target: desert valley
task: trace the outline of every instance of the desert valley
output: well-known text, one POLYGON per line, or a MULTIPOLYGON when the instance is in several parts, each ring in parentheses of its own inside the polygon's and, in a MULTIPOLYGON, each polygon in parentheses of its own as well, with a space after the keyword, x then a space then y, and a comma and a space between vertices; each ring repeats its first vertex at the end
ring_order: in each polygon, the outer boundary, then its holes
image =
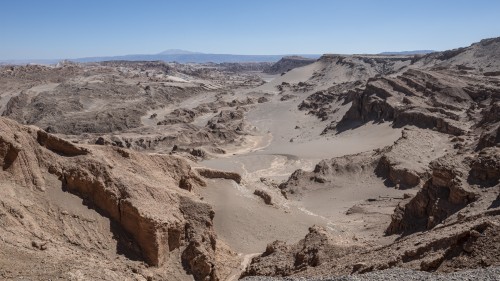
POLYGON ((276 62, 184 63, 153 61, 62 62, 52 65, 0 65, 0 278, 8 280, 248 280, 282 280, 285 276, 291 280, 312 280, 350 275, 359 278, 380 272, 392 272, 394 278, 420 273, 460 279, 464 270, 481 271, 479 280, 499 278, 500 267, 500 38, 491 38, 462 48, 425 54, 338 55, 324 54, 319 59, 288 56, 276 62))

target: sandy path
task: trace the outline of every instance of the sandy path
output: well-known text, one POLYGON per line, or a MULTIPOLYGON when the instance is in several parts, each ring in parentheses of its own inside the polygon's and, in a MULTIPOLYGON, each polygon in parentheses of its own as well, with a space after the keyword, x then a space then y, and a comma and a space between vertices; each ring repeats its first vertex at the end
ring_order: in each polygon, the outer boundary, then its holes
POLYGON ((225 281, 237 281, 243 272, 250 263, 253 257, 255 257, 259 255, 261 253, 251 253, 253 254, 240 255, 241 258, 242 256, 242 260, 239 268, 233 271, 234 273, 228 277, 225 281))

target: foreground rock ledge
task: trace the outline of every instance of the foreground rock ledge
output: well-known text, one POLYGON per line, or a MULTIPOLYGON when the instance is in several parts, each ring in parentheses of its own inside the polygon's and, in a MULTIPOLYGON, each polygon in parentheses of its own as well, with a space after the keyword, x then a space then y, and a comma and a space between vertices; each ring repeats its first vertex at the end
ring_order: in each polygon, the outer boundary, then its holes
MULTIPOLYGON (((172 262, 182 264, 185 270, 197 280, 219 280, 228 274, 228 266, 234 259, 235 255, 229 251, 219 251, 220 247, 224 247, 217 239, 212 226, 214 213, 210 206, 202 202, 193 194, 179 187, 180 183, 196 187, 205 183, 193 170, 185 159, 173 156, 143 154, 107 146, 78 146, 49 134, 35 127, 22 126, 8 119, 0 118, 0 163, 4 169, 0 172, 2 182, 10 182, 34 192, 41 192, 36 196, 46 196, 43 191, 49 188, 55 188, 45 179, 50 175, 57 176, 63 189, 83 198, 89 208, 96 209, 103 215, 118 223, 121 228, 133 238, 133 242, 137 244, 142 259, 150 265, 162 268, 172 266, 172 262), (175 252, 181 252, 180 259, 176 256, 175 252)), ((22 221, 23 216, 14 219, 22 221)))

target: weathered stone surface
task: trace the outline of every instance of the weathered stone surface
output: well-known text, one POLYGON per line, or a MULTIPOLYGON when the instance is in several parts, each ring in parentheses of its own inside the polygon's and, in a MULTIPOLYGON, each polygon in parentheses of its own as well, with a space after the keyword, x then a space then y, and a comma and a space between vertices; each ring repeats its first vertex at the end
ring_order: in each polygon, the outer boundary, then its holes
POLYGON ((498 184, 500 179, 500 148, 496 147, 492 147, 490 148, 486 148, 480 151, 471 164, 471 169, 469 175, 469 182, 489 187, 494 186, 498 184))
POLYGON ((242 178, 241 175, 235 172, 231 172, 216 170, 205 168, 197 168, 196 171, 202 176, 206 178, 220 178, 224 179, 233 180, 237 183, 241 183, 242 178))
POLYGON ((406 234, 433 228, 447 218, 478 198, 478 196, 467 184, 464 179, 464 171, 459 169, 460 163, 452 163, 453 159, 443 158, 431 163, 432 177, 427 181, 422 189, 408 202, 401 203, 396 209, 392 217, 392 221, 386 231, 386 234, 404 233, 406 234))
POLYGON ((44 174, 55 174, 59 179, 63 190, 80 196, 88 206, 119 225, 119 228, 129 235, 138 248, 141 258, 151 266, 166 268, 183 263, 190 264, 188 271, 193 274, 195 280, 219 280, 217 270, 228 272, 218 260, 220 255, 231 261, 232 252, 218 253, 217 240, 212 226, 213 212, 209 206, 201 202, 187 190, 204 184, 185 159, 166 155, 149 155, 107 146, 85 146, 75 145, 35 128, 21 126, 15 122, 4 118, 0 118, 0 126, 2 133, 0 140, 0 159, 9 165, 6 170, 1 172, 2 178, 19 182, 22 188, 43 188, 48 184, 44 180, 44 174), (176 254, 171 253, 177 249, 182 252, 182 259, 176 260, 176 254), (12 156, 17 153, 17 157, 12 156))

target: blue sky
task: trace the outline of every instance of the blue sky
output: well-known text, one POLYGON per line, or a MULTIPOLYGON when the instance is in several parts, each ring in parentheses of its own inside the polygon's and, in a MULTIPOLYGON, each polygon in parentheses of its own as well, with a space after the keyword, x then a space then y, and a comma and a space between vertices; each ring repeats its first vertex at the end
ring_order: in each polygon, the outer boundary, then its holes
POLYGON ((180 1, 134 0, 1 0, 0 5, 0 59, 45 59, 134 54, 152 54, 174 48, 211 53, 254 54, 281 54, 300 53, 304 54, 341 53, 376 53, 384 51, 392 51, 426 49, 442 50, 464 46, 484 38, 500 36, 500 0, 338 0, 184 0, 180 1))

